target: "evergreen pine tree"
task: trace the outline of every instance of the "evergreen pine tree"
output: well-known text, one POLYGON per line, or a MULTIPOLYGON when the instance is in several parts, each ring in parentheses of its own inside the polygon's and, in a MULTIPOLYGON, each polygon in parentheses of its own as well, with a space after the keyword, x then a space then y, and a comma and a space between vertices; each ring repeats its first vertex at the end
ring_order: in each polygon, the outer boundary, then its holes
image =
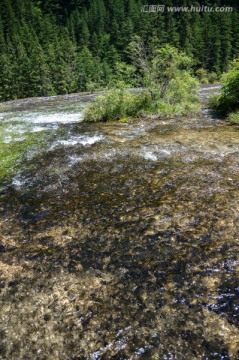
MULTIPOLYGON (((174 46, 177 47, 179 46, 179 40, 180 40, 179 36, 179 32, 177 20, 174 14, 172 13, 168 13, 166 19, 166 24, 167 42, 168 42, 174 46)), ((161 37, 164 43, 164 39, 161 34, 160 39, 161 37)), ((164 34, 162 28, 161 33, 164 34)), ((184 47, 183 44, 182 47, 184 47)))
POLYGON ((79 52, 78 59, 78 73, 77 86, 78 90, 82 91, 86 91, 87 89, 87 85, 88 83, 93 81, 94 77, 95 67, 94 59, 92 54, 90 50, 89 50, 85 45, 80 53, 79 52))
MULTIPOLYGON (((195 71, 202 68, 207 71, 220 73, 227 70, 230 60, 239 56, 239 7, 236 0, 228 0, 228 5, 234 7, 234 11, 226 13, 199 13, 141 12, 141 6, 154 4, 148 0, 31 0, 1 0, 0 5, 0 50, 1 62, 0 87, 1 99, 6 99, 45 94, 65 93, 85 89, 94 83, 99 87, 105 87, 109 81, 114 80, 125 70, 127 74, 131 60, 126 50, 129 44, 136 34, 140 36, 150 48, 154 44, 159 48, 164 44, 168 43, 185 51, 194 58, 195 71)), ((220 0, 194 1, 192 5, 225 6, 224 1, 220 0)), ((164 0, 165 6, 191 6, 189 0, 164 0)))
POLYGON ((7 37, 6 41, 7 45, 6 53, 2 53, 1 55, 0 62, 0 88, 1 100, 5 100, 16 99, 18 98, 18 93, 19 85, 17 82, 17 76, 16 78, 17 70, 17 64, 16 60, 17 58, 15 49, 12 43, 8 37, 7 37))
POLYGON ((53 94, 53 88, 51 83, 50 74, 50 70, 48 66, 44 52, 41 46, 37 40, 36 38, 35 41, 32 45, 31 50, 31 71, 30 76, 31 90, 32 96, 45 96, 53 94))
POLYGON ((221 15, 220 13, 221 30, 221 34, 220 38, 221 44, 221 71, 223 72, 227 70, 228 64, 232 57, 232 42, 231 21, 231 17, 229 13, 222 13, 221 15))
POLYGON ((193 25, 192 29, 193 33, 192 40, 192 53, 193 57, 195 60, 195 64, 200 67, 202 66, 203 62, 204 41, 203 34, 203 26, 202 19, 199 13, 195 13, 192 15, 193 19, 193 25))
POLYGON ((238 12, 234 10, 232 14, 232 58, 234 58, 239 57, 239 17, 238 12))

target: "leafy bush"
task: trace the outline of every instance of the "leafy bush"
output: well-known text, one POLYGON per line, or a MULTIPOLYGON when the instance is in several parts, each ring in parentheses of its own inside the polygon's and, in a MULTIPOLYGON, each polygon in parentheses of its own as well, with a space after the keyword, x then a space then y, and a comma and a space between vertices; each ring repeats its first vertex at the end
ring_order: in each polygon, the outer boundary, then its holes
POLYGON ((221 79, 223 86, 221 91, 221 95, 215 97, 214 96, 212 100, 210 100, 210 105, 213 107, 226 113, 229 113, 235 110, 239 109, 239 59, 232 61, 231 66, 229 72, 224 74, 221 79))
POLYGON ((156 114, 163 115, 172 114, 183 115, 197 111, 199 107, 198 102, 199 98, 198 96, 199 82, 191 75, 190 68, 192 61, 188 56, 169 45, 162 48, 153 48, 149 54, 143 45, 141 40, 137 39, 135 42, 131 43, 131 50, 134 54, 134 62, 141 77, 141 82, 143 89, 136 92, 132 92, 125 90, 125 84, 119 88, 113 89, 106 94, 99 97, 84 111, 84 120, 93 122, 117 120, 133 116, 138 116, 144 114, 156 114))
POLYGON ((208 75, 208 81, 211 85, 212 84, 218 83, 219 79, 219 78, 218 74, 214 72, 210 72, 208 75))
POLYGON ((213 72, 209 72, 205 69, 203 68, 199 68, 196 72, 196 74, 201 84, 213 84, 217 82, 218 81, 218 77, 217 73, 213 72))
POLYGON ((208 82, 208 74, 207 70, 206 70, 203 68, 199 68, 196 72, 196 74, 201 84, 208 84, 209 80, 208 82))
POLYGON ((230 114, 228 118, 229 122, 233 124, 239 125, 239 112, 234 112, 230 114))
POLYGON ((84 120, 90 122, 96 122, 103 121, 101 122, 113 121, 127 118, 131 116, 135 116, 139 115, 144 110, 148 108, 150 99, 146 92, 133 93, 125 89, 118 89, 116 88, 111 90, 107 93, 98 97, 95 102, 91 103, 84 111, 84 120))

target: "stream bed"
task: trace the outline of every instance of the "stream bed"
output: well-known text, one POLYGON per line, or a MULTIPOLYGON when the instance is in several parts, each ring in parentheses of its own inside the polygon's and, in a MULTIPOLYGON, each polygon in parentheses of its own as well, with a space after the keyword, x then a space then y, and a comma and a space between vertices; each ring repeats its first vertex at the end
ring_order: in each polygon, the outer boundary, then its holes
POLYGON ((182 360, 239 359, 239 126, 230 126, 210 113, 206 106, 206 100, 211 92, 219 90, 217 86, 202 86, 201 91, 204 107, 201 114, 194 117, 158 119, 153 117, 125 123, 86 124, 82 122, 82 109, 95 95, 74 95, 16 101, 3 104, 6 108, 0 114, 0 311, 0 359, 91 359, 123 359, 182 360))

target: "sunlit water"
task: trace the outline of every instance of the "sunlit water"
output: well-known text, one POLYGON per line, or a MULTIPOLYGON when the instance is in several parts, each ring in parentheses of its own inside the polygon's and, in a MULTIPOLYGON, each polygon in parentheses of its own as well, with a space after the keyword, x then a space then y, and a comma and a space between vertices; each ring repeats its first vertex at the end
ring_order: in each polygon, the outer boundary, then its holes
MULTIPOLYGON (((6 111, 0 113, 0 160, 1 218, 0 271, 1 275, 0 332, 0 359, 145 359, 239 359, 239 134, 238 127, 228 125, 222 120, 215 118, 205 106, 200 116, 187 118, 143 119, 129 123, 86 124, 82 122, 82 109, 92 96, 68 96, 10 102, 6 111)), ((201 89, 202 98, 207 99, 210 93, 218 88, 208 86, 201 89)))

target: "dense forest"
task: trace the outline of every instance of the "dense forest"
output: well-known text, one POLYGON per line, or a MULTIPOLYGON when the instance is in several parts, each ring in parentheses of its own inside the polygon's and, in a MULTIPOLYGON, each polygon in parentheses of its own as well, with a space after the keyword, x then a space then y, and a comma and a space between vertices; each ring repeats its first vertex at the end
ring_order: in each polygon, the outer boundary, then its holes
POLYGON ((33 96, 43 96, 93 90, 108 87, 117 81, 122 80, 132 86, 138 85, 137 78, 134 74, 137 69, 131 63, 131 59, 128 48, 129 44, 136 35, 141 37, 147 44, 156 43, 160 46, 167 43, 183 50, 194 59, 194 67, 195 73, 201 74, 206 71, 212 73, 219 74, 227 70, 229 61, 239 56, 239 14, 237 1, 198 1, 170 0, 162 2, 167 6, 202 5, 209 5, 219 6, 228 5, 234 7, 234 11, 221 13, 209 12, 172 13, 167 11, 154 13, 142 12, 142 5, 152 4, 152 1, 140 0, 9 0, 0 0, 0 101, 33 96))

